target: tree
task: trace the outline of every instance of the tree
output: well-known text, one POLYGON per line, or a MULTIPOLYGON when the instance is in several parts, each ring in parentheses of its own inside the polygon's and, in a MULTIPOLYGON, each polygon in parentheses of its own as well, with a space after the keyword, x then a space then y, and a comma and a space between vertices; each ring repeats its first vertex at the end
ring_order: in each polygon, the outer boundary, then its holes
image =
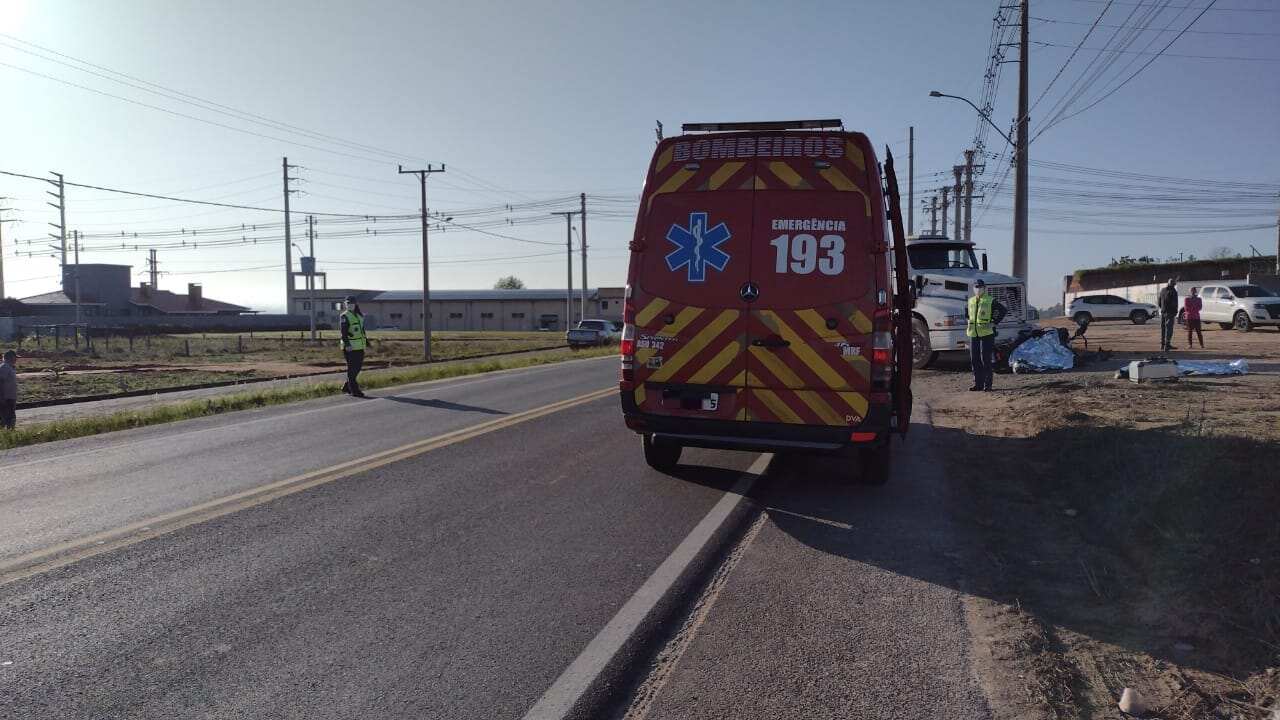
POLYGON ((1217 260, 1237 258, 1242 257, 1239 253, 1226 246, 1219 246, 1214 248, 1208 253, 1208 258, 1217 260))
POLYGON ((513 275, 500 278, 494 285, 494 289, 525 289, 525 284, 517 277, 513 275))

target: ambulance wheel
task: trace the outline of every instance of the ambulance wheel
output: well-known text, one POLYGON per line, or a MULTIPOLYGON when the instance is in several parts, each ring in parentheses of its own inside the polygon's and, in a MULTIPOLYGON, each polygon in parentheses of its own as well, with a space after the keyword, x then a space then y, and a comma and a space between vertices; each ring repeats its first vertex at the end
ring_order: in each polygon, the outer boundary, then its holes
POLYGON ((916 369, 923 369, 927 367, 937 359, 938 353, 932 350, 928 330, 923 321, 918 318, 912 318, 912 366, 916 369))
POLYGON ((669 472, 677 466, 682 450, 682 446, 678 444, 655 439, 652 434, 643 434, 642 439, 644 456, 647 464, 654 469, 663 472, 669 472))
POLYGON ((890 444, 887 440, 880 445, 861 449, 861 457, 862 473, 860 479, 861 484, 876 486, 884 485, 888 482, 891 472, 891 455, 890 444))

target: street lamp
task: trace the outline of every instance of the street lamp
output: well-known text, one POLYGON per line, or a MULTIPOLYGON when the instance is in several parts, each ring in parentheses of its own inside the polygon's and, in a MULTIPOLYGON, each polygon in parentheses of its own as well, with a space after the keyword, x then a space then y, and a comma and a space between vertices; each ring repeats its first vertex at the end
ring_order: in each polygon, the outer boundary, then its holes
MULTIPOLYGON (((972 108, 1014 148, 1013 158, 1016 170, 1015 178, 1014 225, 1012 255, 1012 274, 1027 283, 1028 279, 1027 264, 1029 191, 1028 146, 1029 142, 1027 101, 1026 97, 1027 77, 1027 58, 1025 53, 1026 29, 1025 23, 1023 29, 1023 48, 1019 102, 1019 116, 1017 120, 1018 137, 1016 142, 996 125, 987 114, 966 98, 942 93, 935 90, 930 92, 930 97, 944 97, 963 101, 972 108)), ((1026 5, 1024 0, 1023 9, 1024 23, 1026 22, 1026 5)))
POLYGON ((989 115, 985 113, 970 101, 964 97, 946 94, 935 90, 930 92, 930 97, 935 97, 950 98, 960 100, 964 102, 974 109, 979 115, 983 119, 989 124, 1011 145, 1016 147, 1016 143, 990 119, 989 115))

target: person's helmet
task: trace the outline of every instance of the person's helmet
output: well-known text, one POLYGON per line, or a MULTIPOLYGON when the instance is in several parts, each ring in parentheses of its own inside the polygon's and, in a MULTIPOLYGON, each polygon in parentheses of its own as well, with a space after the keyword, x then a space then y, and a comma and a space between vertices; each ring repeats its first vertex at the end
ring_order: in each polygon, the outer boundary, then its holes
POLYGON ((986 287, 986 284, 984 280, 980 279, 978 279, 975 283, 975 287, 986 287))

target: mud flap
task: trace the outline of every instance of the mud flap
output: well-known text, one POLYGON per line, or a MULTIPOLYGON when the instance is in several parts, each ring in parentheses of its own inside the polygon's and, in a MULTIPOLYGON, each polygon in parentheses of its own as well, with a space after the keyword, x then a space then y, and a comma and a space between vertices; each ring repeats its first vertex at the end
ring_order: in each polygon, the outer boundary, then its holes
POLYGON ((896 431, 905 435, 909 428, 912 410, 911 376, 912 368, 912 319, 911 310, 915 302, 908 276, 908 260, 906 250, 906 241, 900 207, 901 202, 891 149, 886 146, 886 159, 884 165, 888 217, 890 222, 893 239, 895 277, 894 322, 895 348, 895 364, 893 386, 895 412, 894 423, 896 431))

